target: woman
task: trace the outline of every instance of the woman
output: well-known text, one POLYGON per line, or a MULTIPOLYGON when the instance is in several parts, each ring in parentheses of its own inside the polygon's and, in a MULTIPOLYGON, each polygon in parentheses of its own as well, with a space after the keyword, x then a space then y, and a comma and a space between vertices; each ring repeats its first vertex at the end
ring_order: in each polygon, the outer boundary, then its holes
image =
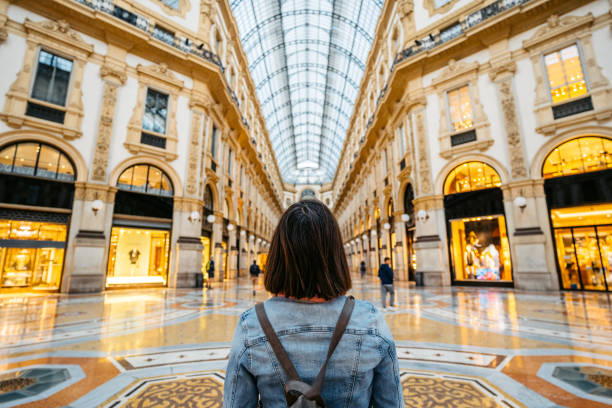
MULTIPOLYGON (((344 295, 351 287, 351 280, 337 222, 327 207, 317 200, 303 200, 289 207, 280 219, 271 243, 264 282, 265 288, 275 296, 264 302, 264 309, 274 330, 303 382, 313 384, 316 376, 323 365, 337 321, 347 299, 344 295)), ((347 327, 329 361, 324 379, 321 395, 327 407, 397 407, 404 407, 395 347, 390 331, 383 317, 371 303, 357 300, 347 327)), ((251 308, 242 314, 234 335, 224 388, 224 408, 255 407, 259 397, 264 408, 287 406, 284 390, 288 375, 281 367, 256 316, 255 309, 251 308)))

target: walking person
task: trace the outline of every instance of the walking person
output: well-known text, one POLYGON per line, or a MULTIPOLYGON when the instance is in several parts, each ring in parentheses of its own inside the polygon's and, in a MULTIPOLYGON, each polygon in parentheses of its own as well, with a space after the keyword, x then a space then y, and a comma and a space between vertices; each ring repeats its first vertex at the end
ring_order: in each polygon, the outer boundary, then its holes
POLYGON ((341 407, 362 408, 404 408, 395 344, 389 329, 381 313, 370 303, 345 296, 351 285, 351 278, 338 224, 329 209, 320 201, 305 199, 290 206, 281 218, 272 238, 264 281, 265 288, 274 296, 243 313, 236 327, 231 348, 224 386, 224 408, 254 407, 295 407, 299 406, 337 408, 341 407))
POLYGON ((252 265, 250 266, 249 273, 251 278, 252 284, 252 295, 255 296, 256 292, 256 288, 259 275, 261 271, 255 260, 254 260, 252 265))
POLYGON ((215 267, 214 261, 215 260, 211 259, 208 261, 207 268, 208 278, 206 287, 209 289, 213 288, 211 283, 214 279, 215 267))
POLYGON ((361 261, 360 265, 360 269, 361 279, 364 279, 366 274, 366 265, 364 261, 361 261))
POLYGON ((395 296, 393 282, 393 272, 390 266, 390 260, 389 256, 384 258, 384 263, 380 265, 378 275, 380 279, 381 283, 381 287, 382 307, 386 309, 386 301, 387 293, 391 294, 390 295, 390 308, 393 309, 394 305, 395 296))

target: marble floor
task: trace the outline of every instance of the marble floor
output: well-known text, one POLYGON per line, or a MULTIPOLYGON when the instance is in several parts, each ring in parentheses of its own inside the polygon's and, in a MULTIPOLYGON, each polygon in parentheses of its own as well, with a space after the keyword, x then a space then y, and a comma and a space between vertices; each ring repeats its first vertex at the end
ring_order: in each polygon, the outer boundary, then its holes
MULTIPOLYGON (((255 303, 268 297, 261 287, 254 298, 251 293, 250 281, 227 282, 210 290, 182 290, 160 289, 119 290, 93 295, 42 295, 0 294, 0 407, 221 407, 222 387, 231 338, 240 313, 255 303)), ((398 309, 384 312, 396 341, 407 407, 603 407, 612 405, 612 298, 609 294, 587 293, 540 293, 488 288, 417 289, 397 284, 398 309)), ((352 294, 358 298, 379 303, 379 290, 376 280, 356 280, 352 294)))

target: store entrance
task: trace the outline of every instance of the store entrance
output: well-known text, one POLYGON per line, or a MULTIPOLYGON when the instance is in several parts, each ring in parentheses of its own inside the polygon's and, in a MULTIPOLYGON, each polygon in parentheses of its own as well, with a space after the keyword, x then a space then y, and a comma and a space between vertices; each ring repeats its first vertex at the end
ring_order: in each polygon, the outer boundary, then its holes
POLYGON ((559 270, 563 289, 583 290, 612 291, 612 204, 601 204, 603 205, 584 206, 551 210, 551 214, 556 250, 557 263, 559 270))
POLYGON ((123 285, 165 285, 167 280, 169 253, 169 240, 170 234, 168 230, 148 229, 120 227, 112 227, 107 280, 107 287, 115 287, 123 285))

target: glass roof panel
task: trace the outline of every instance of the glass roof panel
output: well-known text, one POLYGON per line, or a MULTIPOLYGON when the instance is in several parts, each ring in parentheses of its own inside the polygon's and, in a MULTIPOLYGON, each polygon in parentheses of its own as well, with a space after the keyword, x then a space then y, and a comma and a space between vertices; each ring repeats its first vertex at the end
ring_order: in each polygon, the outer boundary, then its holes
POLYGON ((236 18, 241 38, 272 143, 284 181, 291 183, 325 183, 331 181, 336 169, 367 58, 373 39, 375 28, 384 0, 230 0, 230 5, 236 18))

